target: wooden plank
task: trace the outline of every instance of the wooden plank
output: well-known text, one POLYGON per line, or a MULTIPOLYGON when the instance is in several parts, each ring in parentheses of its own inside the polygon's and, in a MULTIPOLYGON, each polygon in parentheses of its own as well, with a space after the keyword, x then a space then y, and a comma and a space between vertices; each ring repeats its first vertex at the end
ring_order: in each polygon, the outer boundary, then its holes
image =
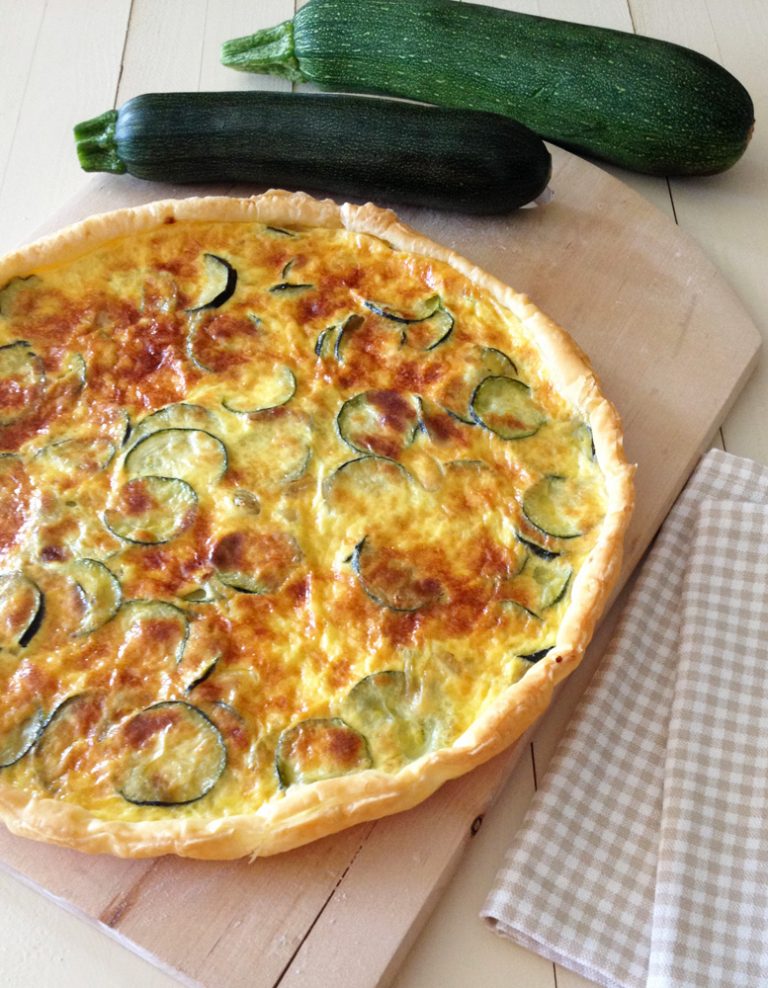
MULTIPOLYGON (((762 3, 723 4, 709 0, 682 0, 671 5, 663 0, 631 0, 638 30, 695 48, 724 65, 739 78, 754 98, 758 120, 748 151, 734 167, 723 174, 700 179, 672 181, 672 189, 679 222, 698 241, 742 299, 764 339, 768 339, 768 317, 765 304, 765 257, 768 252, 768 224, 763 210, 754 207, 761 200, 766 183, 765 163, 768 152, 768 134, 760 119, 768 92, 768 62, 765 57, 765 39, 768 35, 768 8, 762 3)), ((768 420, 768 368, 763 362, 724 427, 724 440, 729 451, 768 461, 768 430, 755 431, 754 422, 768 420)))
MULTIPOLYGON (((74 151, 72 128, 75 123, 111 107, 120 68, 122 48, 131 0, 112 0, 108 3, 93 3, 88 0, 60 0, 44 5, 31 59, 23 66, 14 32, 4 30, 3 57, 25 82, 21 93, 11 85, 9 95, 16 98, 15 126, 0 189, 0 214, 3 218, 0 249, 13 247, 29 236, 29 232, 82 185, 84 178, 74 151)), ((2 24, 13 25, 23 4, 14 4, 2 24)), ((21 15, 21 25, 26 24, 29 12, 21 15)), ((24 31, 33 30, 28 23, 24 31)), ((3 102, 8 98, 3 89, 3 102)))

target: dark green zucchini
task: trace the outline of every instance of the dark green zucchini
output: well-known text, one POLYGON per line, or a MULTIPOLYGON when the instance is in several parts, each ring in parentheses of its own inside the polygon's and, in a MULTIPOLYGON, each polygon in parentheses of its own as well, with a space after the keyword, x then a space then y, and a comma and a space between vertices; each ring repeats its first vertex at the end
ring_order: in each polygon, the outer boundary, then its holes
POLYGON ((754 114, 752 99, 740 82, 716 62, 687 48, 638 35, 502 10, 490 6, 434 0, 311 0, 299 9, 292 21, 225 43, 222 54, 223 64, 241 70, 271 73, 333 89, 385 93, 441 105, 507 114, 556 144, 642 172, 661 175, 710 174, 729 168, 743 153, 751 136, 754 114))
MULTIPOLYGON (((321 190, 358 198, 372 198, 472 213, 503 213, 536 199, 546 187, 551 171, 550 155, 541 139, 522 126, 502 116, 343 95, 243 91, 231 92, 147 94, 74 127, 79 161, 86 171, 128 172, 138 178, 171 182, 245 182, 321 190)), ((272 290, 298 290, 284 282, 272 290)))

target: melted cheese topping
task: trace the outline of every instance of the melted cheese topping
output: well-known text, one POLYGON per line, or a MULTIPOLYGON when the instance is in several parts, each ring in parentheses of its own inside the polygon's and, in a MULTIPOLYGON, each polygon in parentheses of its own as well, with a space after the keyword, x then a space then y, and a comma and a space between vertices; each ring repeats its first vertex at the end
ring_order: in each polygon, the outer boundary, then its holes
POLYGON ((81 804, 101 818, 142 819, 179 813, 216 817, 256 809, 286 787, 372 767, 391 772, 434 748, 451 745, 488 705, 553 644, 575 574, 594 543, 605 508, 604 484, 585 423, 553 388, 535 344, 514 316, 447 264, 398 251, 373 236, 340 231, 271 229, 260 224, 184 222, 99 247, 80 259, 13 282, 0 293, 0 761, 5 782, 81 804))

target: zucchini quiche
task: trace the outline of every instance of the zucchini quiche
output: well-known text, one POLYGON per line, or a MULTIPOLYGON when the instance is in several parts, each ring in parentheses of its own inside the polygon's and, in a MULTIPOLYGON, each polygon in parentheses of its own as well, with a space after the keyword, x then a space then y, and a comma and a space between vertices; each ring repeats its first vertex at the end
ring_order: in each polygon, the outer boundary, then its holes
POLYGON ((524 297, 403 224, 390 212, 275 191, 251 199, 209 198, 167 201, 95 217, 0 260, 0 816, 14 833, 89 851, 136 857, 171 853, 207 859, 269 854, 408 807, 510 744, 545 710, 555 684, 577 665, 619 570, 622 538, 632 506, 632 469, 623 457, 619 419, 575 343, 524 297))

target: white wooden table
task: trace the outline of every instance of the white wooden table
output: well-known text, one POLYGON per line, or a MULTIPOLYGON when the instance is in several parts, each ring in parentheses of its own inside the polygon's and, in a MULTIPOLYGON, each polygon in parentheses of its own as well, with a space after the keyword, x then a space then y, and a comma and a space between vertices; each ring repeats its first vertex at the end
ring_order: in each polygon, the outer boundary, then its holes
MULTIPOLYGON (((21 243, 85 183, 73 151, 71 125, 144 91, 286 87, 280 80, 230 73, 218 64, 220 41, 251 31, 255 2, 261 14, 274 7, 274 23, 283 18, 286 4, 273 0, 0 0, 0 253, 21 243)), ((732 285, 764 336, 768 336, 768 136, 761 117, 768 100, 768 65, 763 54, 768 37, 768 6, 761 0, 583 0, 496 0, 497 6, 649 34, 696 48, 733 70, 750 91, 756 104, 757 130, 745 158, 728 173, 710 178, 672 182, 613 172, 671 216, 694 237, 732 285)), ((468 984, 492 988, 575 988, 588 982, 492 935, 476 918, 506 845, 527 806, 586 677, 585 672, 566 685, 464 859, 396 979, 397 988, 457 988, 468 984)), ((174 985, 176 981, 35 892, 0 874, 0 983, 9 988, 56 984, 61 988, 89 985, 120 988, 140 983, 150 988, 174 985)), ((727 450, 768 464, 768 368, 760 365, 721 429, 721 442, 727 450)))

